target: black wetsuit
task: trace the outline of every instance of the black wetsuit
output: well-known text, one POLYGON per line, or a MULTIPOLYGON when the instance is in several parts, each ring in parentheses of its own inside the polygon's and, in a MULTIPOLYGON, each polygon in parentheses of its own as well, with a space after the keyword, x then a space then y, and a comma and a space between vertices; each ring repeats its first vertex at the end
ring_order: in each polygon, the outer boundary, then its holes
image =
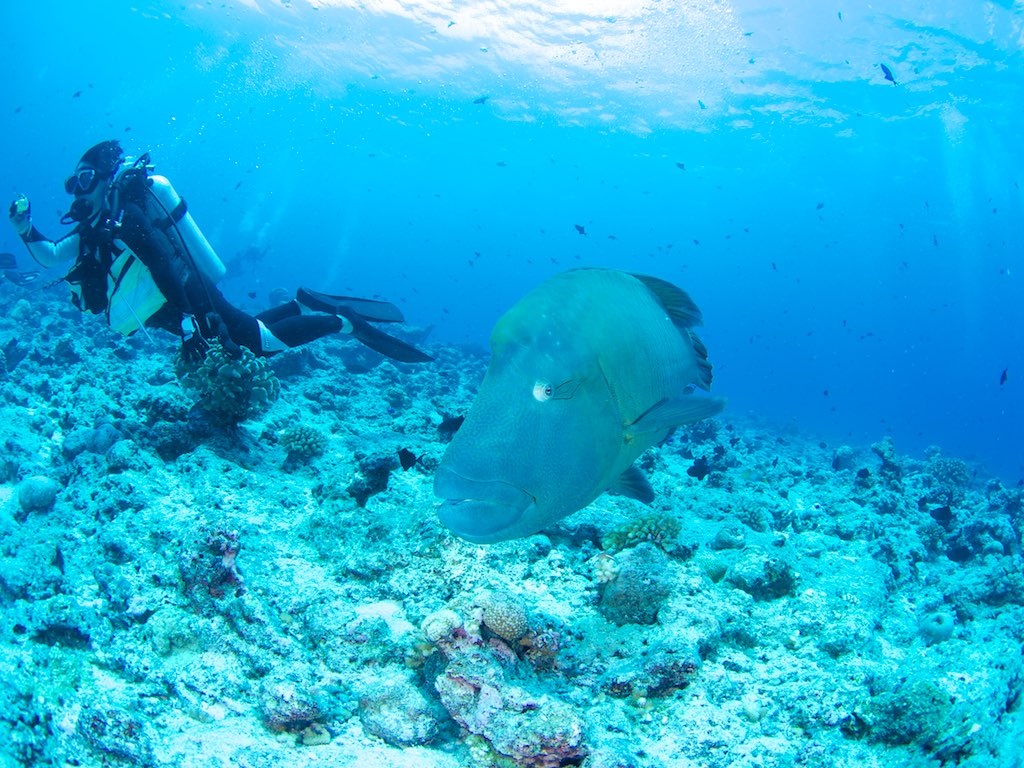
MULTIPOLYGON (((281 350, 264 348, 260 322, 285 346, 294 347, 342 330, 344 321, 334 315, 302 315, 298 302, 292 301, 254 316, 232 305, 215 285, 202 275, 163 230, 155 226, 138 203, 129 202, 124 205, 118 238, 133 251, 148 268, 157 287, 166 300, 166 304, 146 321, 145 325, 180 334, 182 315, 194 315, 199 323, 201 332, 206 339, 216 338, 220 329, 214 326, 215 318, 209 317, 210 313, 216 313, 234 344, 248 348, 258 355, 269 355, 281 350)), ((84 225, 78 230, 84 244, 90 241, 92 233, 84 225)))

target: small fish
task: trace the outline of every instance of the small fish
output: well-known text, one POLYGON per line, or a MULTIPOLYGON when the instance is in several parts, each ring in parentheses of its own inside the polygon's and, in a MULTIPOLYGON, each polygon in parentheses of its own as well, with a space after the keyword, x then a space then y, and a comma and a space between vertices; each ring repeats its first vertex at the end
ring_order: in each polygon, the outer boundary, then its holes
POLYGON ((453 21, 449 21, 447 25, 448 29, 449 28, 455 25, 457 23, 453 21))
POLYGON ((816 206, 816 210, 821 210, 825 207, 825 203, 823 202, 818 202, 816 206))
POLYGON ((707 108, 706 104, 701 100, 698 100, 698 104, 701 110, 706 110, 707 108))
MULTIPOLYGON (((443 414, 441 423, 437 427, 438 434, 442 441, 449 442, 458 431, 462 425, 465 419, 464 415, 451 416, 443 414)), ((443 312, 447 313, 448 309, 443 309, 443 312)))
POLYGON ((685 164, 681 162, 678 162, 675 164, 678 169, 685 171, 687 169, 686 168, 685 164))
POLYGON ((489 95, 485 95, 473 100, 473 104, 482 105, 486 103, 489 99, 489 95))
POLYGON ((4 270, 4 277, 19 287, 24 287, 36 281, 39 277, 39 272, 35 271, 30 271, 22 272, 14 270, 4 270))
POLYGON ((1008 369, 1003 369, 1000 378, 999 384, 1002 386, 1006 384, 1008 380, 1008 369))
POLYGON ((711 468, 706 457, 700 457, 695 460, 693 465, 687 469, 687 475, 695 478, 699 481, 701 481, 710 473, 711 468))
POLYGON ((407 471, 415 465, 418 457, 411 451, 405 448, 401 448, 398 452, 398 457, 403 470, 407 471))
POLYGON ((883 72, 885 79, 893 83, 895 87, 897 84, 891 71, 884 63, 880 63, 879 65, 883 72))
POLYGON ((72 98, 78 98, 82 95, 82 91, 78 89, 72 96, 72 98))
POLYGON ((0 254, 0 269, 8 270, 9 269, 15 269, 17 266, 17 260, 14 254, 4 252, 0 254))
POLYGON ((933 244, 936 248, 937 247, 939 246, 939 242, 937 238, 937 235, 933 234, 933 244))
POLYGON ((579 235, 584 236, 587 234, 583 225, 575 224, 574 225, 574 226, 579 235))
POLYGON ((843 16, 841 11, 839 11, 838 13, 837 11, 838 19, 841 23, 843 20, 843 16))
POLYGON ((254 291, 249 291, 248 293, 247 291, 247 296, 251 299, 256 299, 257 295, 258 294, 254 291))

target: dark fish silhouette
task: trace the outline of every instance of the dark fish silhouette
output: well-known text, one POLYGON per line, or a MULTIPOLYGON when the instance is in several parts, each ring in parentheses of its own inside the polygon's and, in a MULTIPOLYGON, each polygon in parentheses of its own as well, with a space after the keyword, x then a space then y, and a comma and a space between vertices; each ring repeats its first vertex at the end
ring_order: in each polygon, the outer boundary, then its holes
POLYGON ((711 468, 706 457, 700 457, 695 460, 693 465, 687 469, 687 475, 695 478, 699 481, 701 481, 710 473, 711 468))
POLYGON ((398 457, 402 468, 406 471, 410 469, 416 462, 417 458, 415 454, 406 448, 401 448, 398 452, 398 457))
POLYGON ((473 104, 480 105, 484 105, 488 100, 490 96, 486 95, 473 100, 473 104))
POLYGON ((816 210, 820 210, 824 208, 825 204, 824 202, 818 202, 816 206, 816 210))
POLYGON ((82 95, 82 91, 78 89, 72 96, 72 98, 78 98, 82 95))
POLYGON ((1008 370, 1003 368, 1000 378, 999 382, 1001 386, 1005 385, 1008 380, 1008 370))
POLYGON ((677 168, 684 171, 686 170, 686 168, 685 164, 681 162, 677 162, 676 165, 677 168))
POLYGON ((17 260, 14 254, 4 252, 0 254, 0 269, 15 269, 17 266, 17 260))
POLYGON ((707 108, 706 104, 701 100, 698 100, 698 104, 701 110, 706 110, 707 108))
POLYGON ((891 71, 884 63, 880 63, 879 65, 883 72, 885 79, 893 83, 894 87, 897 84, 891 71))
POLYGON ((929 510, 930 515, 939 525, 948 530, 950 525, 954 519, 954 515, 950 506, 946 505, 929 510))
POLYGON ((585 227, 583 225, 575 224, 574 226, 578 233, 578 234, 582 235, 586 235, 585 227))
POLYGON ((465 415, 450 416, 452 415, 442 414, 442 421, 437 428, 438 434, 442 441, 449 442, 462 425, 465 419, 465 415))
POLYGON ((4 270, 4 277, 16 285, 23 287, 35 282, 39 277, 39 272, 35 271, 30 271, 22 272, 15 270, 4 270))

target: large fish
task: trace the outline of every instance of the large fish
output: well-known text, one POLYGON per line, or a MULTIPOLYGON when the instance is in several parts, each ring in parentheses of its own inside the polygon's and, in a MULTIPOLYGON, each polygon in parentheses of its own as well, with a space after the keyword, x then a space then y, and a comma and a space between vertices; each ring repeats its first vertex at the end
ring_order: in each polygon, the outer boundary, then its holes
POLYGON ((604 269, 579 269, 557 275, 528 294, 499 320, 491 335, 492 360, 466 420, 452 440, 435 475, 434 493, 443 500, 438 512, 442 522, 457 535, 472 542, 489 543, 531 535, 589 504, 606 490, 651 502, 654 492, 633 462, 649 447, 662 442, 674 428, 717 414, 725 405, 722 399, 691 394, 694 387, 710 389, 712 375, 705 346, 691 329, 701 321, 699 309, 680 288, 657 278, 604 269))

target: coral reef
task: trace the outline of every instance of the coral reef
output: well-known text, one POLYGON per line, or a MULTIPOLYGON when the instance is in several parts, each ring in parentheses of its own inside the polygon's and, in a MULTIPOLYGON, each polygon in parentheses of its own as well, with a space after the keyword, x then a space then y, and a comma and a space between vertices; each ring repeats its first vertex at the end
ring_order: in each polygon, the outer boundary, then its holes
MULTIPOLYGON (((358 375, 338 372, 349 339, 330 338, 275 358, 268 369, 286 392, 234 424, 188 403, 191 390, 173 376, 172 339, 74 334, 81 317, 45 288, 35 295, 45 312, 11 300, 12 313, 42 320, 34 343, 7 344, 0 416, 6 427, 0 459, 0 644, 0 767, 71 765, 398 765, 425 768, 570 766, 612 768, 836 766, 995 768, 1014 764, 1024 732, 1024 551, 1024 488, 933 449, 919 459, 901 454, 893 441, 836 447, 735 416, 689 427, 640 459, 658 496, 653 508, 611 495, 534 536, 483 548, 452 538, 436 518, 431 474, 486 365, 485 357, 454 348, 438 347, 436 367, 411 372, 379 359, 358 375), (329 456, 294 471, 280 460, 290 447, 321 443, 303 426, 329 437, 329 456), (703 456, 710 472, 700 482, 687 471, 703 456), (417 458, 398 472, 402 448, 417 458)), ((0 317, 0 331, 13 336, 11 317, 0 317)))
POLYGON ((221 345, 212 345, 203 361, 195 366, 188 364, 179 356, 176 363, 176 369, 183 387, 195 395, 199 406, 216 418, 228 424, 234 424, 266 412, 276 400, 280 391, 280 383, 265 359, 256 357, 250 350, 243 348, 238 356, 231 356, 221 345))
POLYGON ((311 426, 299 424, 283 430, 279 438, 279 442, 286 452, 288 461, 294 463, 305 463, 312 459, 323 455, 327 446, 327 437, 319 430, 311 426))

